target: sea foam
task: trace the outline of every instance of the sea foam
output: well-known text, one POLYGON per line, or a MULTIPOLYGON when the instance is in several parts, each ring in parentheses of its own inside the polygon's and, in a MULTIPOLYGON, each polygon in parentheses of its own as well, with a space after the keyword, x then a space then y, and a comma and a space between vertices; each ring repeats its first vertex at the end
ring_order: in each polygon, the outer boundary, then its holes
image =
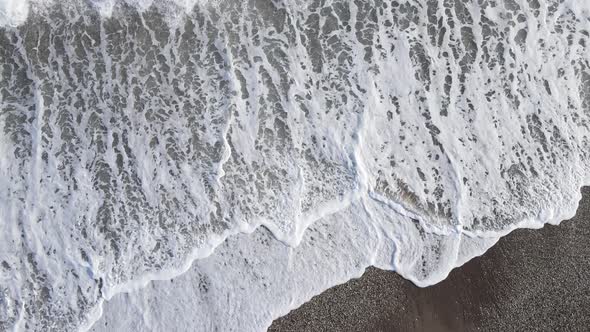
POLYGON ((0 0, 0 26, 3 27, 7 26, 12 27, 17 26, 23 23, 26 19, 28 15, 28 4, 26 0, 0 0))
POLYGON ((431 1, 198 1, 69 1, 1 2, 0 53, 0 329, 32 330, 89 328, 106 312, 97 329, 113 325, 132 330, 159 329, 176 322, 179 328, 259 330, 321 290, 359 275, 370 265, 394 270, 422 287, 444 279, 450 270, 484 251, 513 229, 559 222, 575 214, 581 185, 590 183, 589 160, 590 71, 588 44, 590 27, 588 5, 574 1, 431 1), (164 294, 177 292, 172 305, 164 294), (165 281, 183 274, 176 284, 165 281))

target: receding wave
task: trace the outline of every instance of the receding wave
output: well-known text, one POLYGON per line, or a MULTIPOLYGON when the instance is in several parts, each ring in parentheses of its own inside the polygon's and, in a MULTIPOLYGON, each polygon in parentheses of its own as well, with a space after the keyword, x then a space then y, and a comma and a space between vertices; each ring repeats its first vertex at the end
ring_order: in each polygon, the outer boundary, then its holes
MULTIPOLYGON (((222 281, 264 283, 278 295, 259 303, 260 317, 247 323, 250 329, 262 329, 275 314, 332 285, 357 275, 369 264, 393 269, 420 286, 439 282, 454 267, 479 254, 513 229, 559 222, 575 212, 581 185, 589 183, 590 133, 590 6, 580 1, 535 0, 307 1, 236 0, 165 2, 67 0, 55 2, 0 0, 0 169, 0 329, 67 330, 87 327, 98 318, 103 300, 155 280, 169 279, 205 262, 218 261, 234 267, 230 274, 222 263, 207 267, 207 277, 222 290, 222 281), (290 271, 318 271, 299 295, 295 286, 281 291, 281 282, 298 279, 290 271), (240 262, 256 256, 262 270, 240 262), (302 263, 297 268, 287 263, 294 253, 302 263), (312 263, 323 268, 309 270, 312 263)), ((230 319, 213 320, 207 327, 232 330, 230 319)), ((242 303, 257 300, 255 289, 242 293, 242 303)), ((222 306, 213 296, 200 305, 222 306)), ((249 321, 246 310, 239 319, 249 321)))

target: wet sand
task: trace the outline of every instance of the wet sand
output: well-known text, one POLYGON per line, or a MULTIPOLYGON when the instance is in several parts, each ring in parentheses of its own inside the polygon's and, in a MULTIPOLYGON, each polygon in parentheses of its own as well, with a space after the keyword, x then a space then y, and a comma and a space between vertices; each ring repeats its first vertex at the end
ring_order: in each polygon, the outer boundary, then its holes
POLYGON ((425 288, 419 288, 395 273, 372 268, 368 269, 362 277, 332 288, 317 296, 299 308, 274 322, 268 331, 590 331, 590 186, 582 190, 583 196, 576 217, 557 226, 547 226, 539 230, 517 230, 501 240, 485 254, 452 271, 449 277, 439 284, 425 288))

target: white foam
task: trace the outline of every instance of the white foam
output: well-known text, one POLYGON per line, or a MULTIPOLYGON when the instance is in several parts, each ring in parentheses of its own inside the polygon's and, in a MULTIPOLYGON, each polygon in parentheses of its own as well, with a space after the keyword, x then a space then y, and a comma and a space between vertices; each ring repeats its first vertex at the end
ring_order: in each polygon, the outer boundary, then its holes
MULTIPOLYGON (((363 206, 358 202, 347 209, 318 221, 305 234, 299 246, 292 248, 278 241, 266 229, 262 228, 249 235, 238 235, 227 240, 208 258, 196 261, 188 272, 171 280, 151 282, 145 289, 118 294, 104 304, 103 315, 90 330, 96 332, 115 329, 127 331, 161 331, 173 326, 178 330, 218 331, 265 331, 276 318, 284 315, 326 289, 362 275, 367 267, 372 266, 395 271, 415 282, 420 286, 427 286, 443 280, 452 269, 483 253, 497 242, 497 238, 478 239, 460 235, 448 244, 456 247, 449 251, 443 249, 443 254, 451 254, 447 265, 427 281, 415 279, 411 266, 421 262, 417 259, 411 264, 397 260, 401 255, 407 257, 407 252, 416 251, 417 256, 423 254, 424 243, 403 243, 403 237, 409 239, 413 236, 407 233, 391 234, 375 225, 363 206)), ((401 216, 395 216, 396 222, 412 224, 401 216)))
POLYGON ((565 0, 564 2, 564 6, 566 6, 562 8, 568 8, 568 9, 573 11, 577 17, 584 18, 588 19, 590 16, 590 2, 581 0, 565 0))
POLYGON ((28 5, 27 0, 0 0, 0 27, 15 27, 25 22, 26 18, 27 18, 29 9, 28 5))
MULTIPOLYGON (((89 4, 99 12, 101 16, 106 18, 111 17, 116 6, 122 4, 128 5, 133 7, 140 11, 144 11, 153 6, 157 7, 168 13, 168 22, 172 24, 179 19, 179 13, 189 13, 198 3, 204 3, 205 0, 165 0, 161 1, 147 0, 87 0, 89 4)), ((31 10, 41 13, 49 7, 50 7, 54 0, 0 0, 0 27, 16 27, 22 25, 26 20, 31 10)))

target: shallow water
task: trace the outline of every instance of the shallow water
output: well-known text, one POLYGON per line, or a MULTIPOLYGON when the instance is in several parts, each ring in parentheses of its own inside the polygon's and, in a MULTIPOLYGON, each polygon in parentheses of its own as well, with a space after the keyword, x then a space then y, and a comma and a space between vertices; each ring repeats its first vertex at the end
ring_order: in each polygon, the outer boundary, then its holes
POLYGON ((421 286, 441 281, 454 267, 481 253, 512 229, 559 222, 574 214, 581 185, 589 182, 590 55, 588 51, 590 7, 579 1, 449 1, 240 1, 145 3, 70 0, 58 3, 31 1, 28 6, 12 7, 16 2, 4 0, 0 5, 0 157, 0 323, 3 329, 39 330, 88 328, 99 316, 104 299, 148 285, 151 280, 168 280, 190 269, 184 286, 172 290, 196 292, 188 306, 203 306, 202 317, 194 317, 202 329, 263 329, 273 318, 329 286, 359 275, 369 264, 392 269, 421 286), (243 309, 222 320, 228 297, 243 309), (206 275, 207 287, 196 287, 195 276, 206 275))

